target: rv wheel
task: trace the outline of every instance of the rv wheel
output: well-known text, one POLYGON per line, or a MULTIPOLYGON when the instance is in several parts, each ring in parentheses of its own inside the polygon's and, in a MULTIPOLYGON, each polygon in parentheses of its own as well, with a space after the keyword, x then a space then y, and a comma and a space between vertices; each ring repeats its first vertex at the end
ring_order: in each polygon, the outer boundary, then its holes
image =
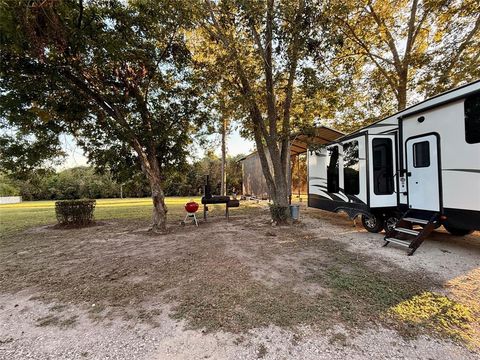
POLYGON ((444 228, 452 235, 457 236, 463 236, 471 234, 473 231, 474 230, 470 230, 453 227, 447 224, 443 224, 444 228))
POLYGON ((393 215, 391 216, 387 216, 384 221, 384 227, 385 231, 392 231, 399 219, 399 218, 393 215))
POLYGON ((383 219, 377 215, 373 214, 369 215, 371 216, 363 215, 362 216, 362 223, 365 229, 370 232, 375 233, 382 231, 383 227, 383 219))

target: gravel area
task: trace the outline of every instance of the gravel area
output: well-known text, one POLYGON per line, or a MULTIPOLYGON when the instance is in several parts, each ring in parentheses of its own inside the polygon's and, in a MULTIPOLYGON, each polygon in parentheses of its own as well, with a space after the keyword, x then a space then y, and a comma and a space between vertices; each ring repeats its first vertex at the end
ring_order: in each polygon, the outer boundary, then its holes
POLYGON ((422 336, 414 340, 406 341, 393 331, 381 328, 369 329, 354 332, 338 326, 322 334, 309 327, 300 327, 294 332, 273 326, 253 330, 241 335, 219 332, 211 334, 196 330, 187 330, 184 323, 172 320, 168 315, 167 308, 158 318, 159 325, 154 327, 140 323, 119 321, 97 323, 91 321, 85 313, 80 313, 74 308, 66 308, 63 315, 75 314, 78 318, 74 327, 61 328, 57 327, 38 327, 37 318, 50 312, 49 307, 25 294, 17 294, 13 296, 1 296, 0 325, 0 358, 5 360, 24 359, 180 359, 312 359, 369 359, 373 358, 392 359, 478 359, 479 355, 451 342, 422 336))
POLYGON ((344 214, 334 214, 316 209, 303 209, 303 221, 309 230, 322 233, 337 241, 347 245, 349 250, 369 255, 390 261, 407 270, 415 270, 435 274, 439 280, 446 282, 480 268, 480 232, 475 232, 470 235, 462 237, 449 235, 442 227, 433 232, 417 250, 413 256, 406 256, 405 248, 392 244, 383 248, 383 234, 373 234, 366 231, 362 226, 360 220, 356 220, 357 225, 344 214))

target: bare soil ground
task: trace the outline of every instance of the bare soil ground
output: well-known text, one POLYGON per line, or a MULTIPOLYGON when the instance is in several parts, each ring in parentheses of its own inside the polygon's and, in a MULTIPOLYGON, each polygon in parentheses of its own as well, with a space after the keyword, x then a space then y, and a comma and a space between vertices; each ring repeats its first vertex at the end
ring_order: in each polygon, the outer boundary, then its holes
POLYGON ((228 223, 221 216, 196 227, 172 225, 171 234, 157 236, 147 232, 148 223, 138 220, 111 221, 83 229, 55 229, 46 225, 0 239, 0 358, 9 359, 242 359, 262 358, 269 359, 420 358, 425 359, 478 358, 480 286, 480 238, 477 233, 464 238, 456 238, 439 231, 410 258, 404 250, 393 246, 382 248, 382 234, 368 234, 346 217, 315 210, 302 209, 302 221, 289 227, 271 227, 266 207, 259 207, 232 217, 228 223))

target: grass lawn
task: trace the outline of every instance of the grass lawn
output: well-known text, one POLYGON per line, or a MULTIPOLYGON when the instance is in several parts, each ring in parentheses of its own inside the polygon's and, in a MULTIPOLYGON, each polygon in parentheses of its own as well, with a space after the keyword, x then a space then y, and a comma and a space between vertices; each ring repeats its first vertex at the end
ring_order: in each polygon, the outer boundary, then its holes
MULTIPOLYGON (((55 223, 55 201, 27 201, 17 204, 10 204, 0 205, 0 236, 4 236, 25 229, 29 227, 55 223)), ((151 198, 127 198, 125 199, 97 199, 95 213, 95 219, 100 220, 129 218, 130 219, 150 219, 152 212, 152 202, 151 198)), ((185 203, 192 199, 191 197, 167 197, 166 202, 169 210, 168 217, 169 222, 179 222, 183 219, 185 212, 184 207, 185 203)), ((221 214, 224 210, 224 205, 211 206, 210 204, 209 209, 211 213, 216 213, 221 214)), ((194 200, 200 203, 200 198, 194 198, 194 200)))

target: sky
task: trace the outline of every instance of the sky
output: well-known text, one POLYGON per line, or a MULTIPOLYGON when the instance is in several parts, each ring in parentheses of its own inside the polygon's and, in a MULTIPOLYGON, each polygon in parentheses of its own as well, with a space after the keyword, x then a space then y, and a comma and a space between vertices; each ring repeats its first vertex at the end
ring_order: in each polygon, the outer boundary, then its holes
MULTIPOLYGON (((78 166, 84 166, 88 165, 87 159, 82 150, 76 143, 73 137, 69 135, 62 135, 61 138, 63 148, 67 156, 64 162, 57 167, 57 170, 62 170, 78 166)), ((248 154, 255 151, 255 145, 253 141, 247 140, 241 137, 237 129, 234 129, 227 138, 227 155, 234 156, 240 154, 248 154)), ((205 151, 197 146, 194 151, 197 157, 202 157, 205 151)), ((220 156, 220 141, 213 142, 218 145, 215 150, 216 155, 220 156)), ((215 137, 211 138, 215 140, 215 137)))

